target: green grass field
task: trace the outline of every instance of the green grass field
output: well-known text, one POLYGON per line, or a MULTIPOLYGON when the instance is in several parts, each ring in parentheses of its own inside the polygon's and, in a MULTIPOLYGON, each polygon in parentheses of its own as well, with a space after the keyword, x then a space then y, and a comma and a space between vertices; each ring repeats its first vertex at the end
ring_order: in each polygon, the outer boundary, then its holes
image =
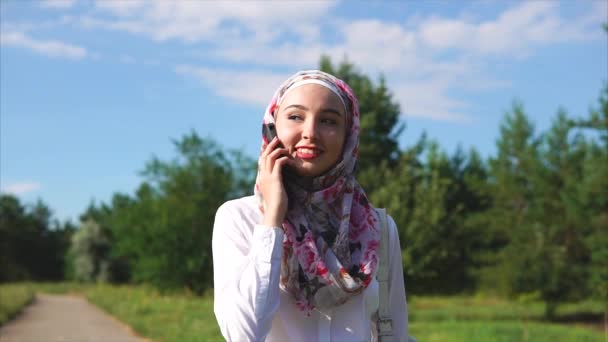
POLYGON ((0 325, 1 325, 15 316, 23 307, 27 305, 33 300, 34 292, 33 288, 30 286, 25 286, 18 284, 7 284, 5 285, 0 285, 0 325))
MULTIPOLYGON (((156 341, 222 341, 213 313, 213 300, 210 294, 200 297, 183 292, 161 295, 154 289, 142 286, 85 285, 68 283, 50 284, 26 284, 0 285, 0 324, 10 318, 19 308, 30 302, 34 292, 83 294, 90 301, 129 325, 141 335, 156 341)), ((410 300, 410 333, 421 342, 448 341, 587 341, 606 341, 601 327, 580 326, 574 323, 562 324, 542 322, 544 305, 537 302, 511 302, 501 299, 477 297, 416 297, 410 300)), ((562 306, 558 311, 558 317, 568 318, 584 315, 596 317, 602 314, 602 306, 592 301, 562 306)))

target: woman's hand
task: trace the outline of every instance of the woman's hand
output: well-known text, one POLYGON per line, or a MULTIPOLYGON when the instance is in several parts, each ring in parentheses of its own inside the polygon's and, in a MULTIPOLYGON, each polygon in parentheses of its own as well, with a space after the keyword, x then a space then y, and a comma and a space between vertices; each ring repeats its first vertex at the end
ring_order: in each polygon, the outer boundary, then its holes
POLYGON ((283 183, 281 171, 284 166, 293 163, 287 149, 279 146, 279 141, 276 136, 267 146, 259 158, 259 177, 258 181, 259 191, 262 193, 264 209, 264 225, 275 227, 281 227, 287 211, 288 198, 283 183))

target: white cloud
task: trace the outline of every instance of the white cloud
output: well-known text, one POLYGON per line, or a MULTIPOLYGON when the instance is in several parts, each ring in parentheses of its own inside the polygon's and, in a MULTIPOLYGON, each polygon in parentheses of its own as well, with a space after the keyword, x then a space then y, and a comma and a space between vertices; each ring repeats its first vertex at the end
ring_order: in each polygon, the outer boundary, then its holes
POLYGON ((421 25, 419 33, 422 41, 432 48, 443 49, 458 47, 464 47, 467 43, 475 29, 473 26, 460 20, 454 19, 440 19, 435 17, 431 17, 421 25))
POLYGON ((422 43, 429 47, 437 50, 456 49, 474 54, 510 57, 514 56, 521 57, 525 56, 539 46, 560 42, 582 41, 597 36, 593 31, 598 31, 598 27, 594 27, 593 22, 597 23, 602 22, 595 16, 584 21, 578 20, 567 21, 560 16, 559 3, 554 1, 528 1, 519 4, 507 10, 495 19, 477 22, 470 18, 454 19, 431 17, 421 22, 419 32, 422 43))
POLYGON ((322 16, 335 3, 328 1, 286 2, 264 1, 166 1, 146 2, 138 0, 128 1, 110 1, 98 0, 95 4, 100 11, 115 16, 109 19, 87 18, 82 22, 85 26, 127 31, 131 33, 142 34, 158 41, 175 39, 190 43, 202 41, 220 42, 227 39, 245 39, 258 42, 270 42, 279 37, 278 32, 292 32, 308 40, 318 37, 320 33, 317 28, 301 24, 322 16), (295 22, 292 18, 299 18, 295 22))
POLYGON ((26 48, 40 54, 52 57, 63 57, 71 59, 81 59, 87 56, 87 50, 82 47, 54 40, 37 40, 32 38, 21 32, 12 31, 14 32, 0 33, 0 44, 4 46, 10 46, 26 48))
POLYGON ((2 192, 3 192, 15 195, 20 195, 36 191, 41 189, 41 185, 37 183, 33 182, 21 182, 17 183, 13 183, 3 187, 2 192))
POLYGON ((40 2, 40 6, 46 8, 51 8, 62 9, 71 8, 76 2, 76 0, 45 0, 40 2))
POLYGON ((290 76, 288 73, 284 74, 280 73, 252 71, 239 71, 201 67, 197 67, 189 65, 179 65, 174 69, 178 74, 195 77, 218 95, 251 104, 264 106, 269 103, 274 92, 286 78, 290 76))
POLYGON ((64 15, 60 17, 47 20, 38 20, 34 22, 21 22, 4 20, 0 22, 1 26, 0 30, 6 32, 16 31, 19 32, 46 31, 56 28, 60 26, 65 26, 70 24, 74 22, 75 17, 68 15, 64 15))
POLYGON ((402 112, 407 117, 427 118, 432 120, 441 121, 454 122, 464 124, 472 122, 473 118, 462 112, 470 107, 467 103, 457 100, 451 99, 448 95, 449 84, 438 80, 429 80, 423 81, 401 82, 393 86, 395 98, 400 103, 402 112))
POLYGON ((362 65, 368 65, 375 69, 390 72, 401 69, 415 59, 421 51, 416 50, 417 45, 414 33, 403 29, 400 25, 391 23, 385 23, 378 20, 357 20, 340 26, 341 33, 345 36, 345 41, 342 48, 345 54, 352 58, 362 65))
POLYGON ((492 71, 497 61, 510 61, 513 57, 524 58, 539 48, 556 43, 583 41, 597 38, 599 24, 605 19, 606 6, 604 2, 594 3, 586 15, 568 19, 560 11, 560 3, 552 1, 536 1, 518 2, 493 18, 480 18, 474 13, 464 13, 458 17, 425 16, 417 13, 399 22, 391 22, 374 19, 348 20, 339 13, 328 13, 336 3, 330 2, 276 2, 272 1, 252 2, 161 1, 149 2, 139 0, 123 1, 99 1, 95 2, 98 11, 80 19, 82 26, 127 32, 161 42, 173 40, 186 43, 186 54, 222 63, 223 70, 181 64, 175 70, 178 74, 194 76, 219 95, 253 104, 265 104, 278 84, 287 76, 256 70, 283 67, 298 69, 316 67, 321 54, 329 55, 336 62, 345 56, 367 74, 374 76, 381 72, 385 74, 389 88, 394 90, 395 98, 400 101, 405 115, 445 121, 467 122, 473 119, 463 113, 471 106, 450 96, 453 89, 477 92, 511 85, 508 79, 498 79, 492 71), (230 63, 235 64, 253 71, 241 72, 230 68, 230 63), (328 40, 322 33, 334 32, 328 40))
POLYGON ((105 0, 101 1, 95 1, 95 7, 99 9, 107 11, 116 15, 123 16, 128 16, 133 14, 140 9, 145 5, 145 1, 141 0, 115 1, 110 1, 105 0))
POLYGON ((325 47, 318 43, 307 45, 298 44, 289 42, 269 48, 256 44, 246 43, 229 46, 219 47, 212 51, 206 53, 222 59, 240 63, 252 63, 263 66, 284 66, 304 68, 317 66, 321 54, 325 54, 334 55, 338 48, 325 47))

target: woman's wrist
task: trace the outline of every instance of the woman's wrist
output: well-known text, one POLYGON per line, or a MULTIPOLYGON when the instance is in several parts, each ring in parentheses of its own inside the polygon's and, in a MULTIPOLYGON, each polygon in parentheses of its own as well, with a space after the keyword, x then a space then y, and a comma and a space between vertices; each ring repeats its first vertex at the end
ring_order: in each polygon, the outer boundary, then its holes
POLYGON ((275 227, 281 227, 283 222, 283 215, 280 214, 280 210, 274 206, 265 206, 265 211, 263 220, 263 224, 268 226, 275 227))
POLYGON ((263 224, 270 227, 281 227, 282 225, 282 220, 279 220, 275 218, 267 218, 265 217, 263 221, 263 224))

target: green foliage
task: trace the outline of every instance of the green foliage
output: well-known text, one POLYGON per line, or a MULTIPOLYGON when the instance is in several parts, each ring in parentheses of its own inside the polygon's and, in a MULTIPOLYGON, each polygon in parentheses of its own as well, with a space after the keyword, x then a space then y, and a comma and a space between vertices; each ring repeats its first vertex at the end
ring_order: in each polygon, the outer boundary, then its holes
POLYGON ((112 280, 111 271, 111 266, 112 262, 110 254, 111 247, 110 232, 92 219, 86 219, 82 224, 77 232, 72 237, 72 243, 69 251, 73 265, 74 279, 87 282, 107 282, 112 280))
POLYGON ((508 342, 515 341, 567 341, 590 342, 598 342, 602 341, 602 337, 601 333, 580 327, 569 327, 543 323, 512 321, 443 321, 441 322, 427 322, 413 323, 411 326, 411 335, 416 337, 420 341, 434 342, 447 341, 459 342, 484 341, 508 342))
POLYGON ((200 297, 196 297, 189 293, 180 292, 169 294, 163 294, 154 289, 143 287, 114 287, 105 286, 89 289, 86 293, 87 299, 133 327, 140 334, 161 341, 219 341, 223 340, 213 312, 213 298, 210 294, 200 297))
POLYGON ((27 305, 33 301, 34 297, 34 292, 31 287, 20 284, 2 284, 0 287, 0 326, 14 317, 27 305))
POLYGON ((571 121, 574 126, 579 129, 590 129, 599 136, 600 141, 592 140, 586 145, 587 149, 586 158, 582 167, 582 174, 579 186, 579 195, 580 207, 584 209, 581 215, 585 215, 588 233, 584 239, 591 253, 589 269, 590 276, 589 283, 593 296, 603 302, 608 309, 608 179, 608 132, 608 82, 603 89, 599 99, 599 108, 590 110, 588 118, 576 121, 571 121))
POLYGON ((193 132, 179 141, 174 141, 179 157, 171 161, 162 161, 156 158, 150 161, 142 173, 146 180, 141 184, 133 198, 120 194, 114 195, 109 211, 103 214, 103 219, 110 228, 115 239, 112 254, 118 259, 127 261, 133 281, 151 283, 162 289, 185 287, 197 293, 201 293, 212 286, 211 236, 215 213, 218 207, 227 200, 252 192, 255 163, 238 152, 224 152, 211 139, 202 139, 193 132))
POLYGON ((481 272, 483 288, 492 288, 496 291, 506 293, 531 291, 537 287, 524 277, 530 273, 523 270, 536 265, 534 259, 535 255, 527 250, 521 250, 530 247, 526 243, 533 241, 534 235, 529 231, 535 227, 528 216, 534 196, 533 171, 539 167, 538 159, 540 140, 535 134, 533 126, 524 113, 523 105, 514 103, 511 111, 506 114, 500 129, 500 135, 497 141, 498 155, 489 159, 489 176, 487 186, 487 193, 491 195, 492 205, 487 212, 478 217, 479 221, 490 230, 493 241, 491 241, 492 251, 486 257, 490 264, 495 266, 481 272))
POLYGON ((371 195, 372 202, 378 207, 386 207, 397 224, 400 234, 405 275, 407 279, 407 288, 414 293, 454 293, 462 291, 472 291, 475 287, 475 270, 479 265, 481 249, 486 244, 485 240, 484 227, 475 223, 470 217, 486 209, 487 201, 479 187, 485 180, 486 170, 476 151, 472 150, 469 157, 459 148, 451 158, 441 151, 435 142, 428 142, 423 135, 418 143, 403 152, 395 169, 379 169, 377 174, 384 182, 380 188, 371 195), (422 160, 423 153, 427 161, 422 160))
MULTIPOLYGON (((603 247, 593 247, 592 241, 602 238, 601 227, 594 227, 593 220, 605 213, 605 201, 596 206, 589 202, 599 198, 605 198, 606 186, 596 189, 598 179, 605 179, 606 170, 594 162, 598 155, 605 157, 608 151, 600 152, 589 139, 579 132, 572 132, 573 125, 564 111, 559 111, 550 130, 537 137, 520 104, 515 104, 512 111, 506 115, 497 144, 498 156, 490 160, 490 180, 488 184, 493 204, 481 218, 491 230, 496 240, 496 263, 484 273, 485 288, 500 286, 499 291, 512 295, 518 295, 537 291, 546 304, 546 316, 553 316, 558 303, 588 298, 593 283, 589 282, 594 250, 603 250, 603 247), (594 187, 585 186, 593 181, 594 187), (597 166, 589 170, 590 165, 597 166), (596 194, 597 190, 604 194, 596 194)), ((602 252, 596 254, 601 265, 606 265, 602 252)), ((604 281, 599 287, 607 287, 604 281)))
POLYGON ((62 225, 56 222, 51 222, 51 210, 40 200, 33 205, 23 206, 16 197, 8 194, 0 194, 0 282, 31 280, 59 280, 64 278, 64 257, 69 244, 69 240, 74 228, 68 221, 62 225))

